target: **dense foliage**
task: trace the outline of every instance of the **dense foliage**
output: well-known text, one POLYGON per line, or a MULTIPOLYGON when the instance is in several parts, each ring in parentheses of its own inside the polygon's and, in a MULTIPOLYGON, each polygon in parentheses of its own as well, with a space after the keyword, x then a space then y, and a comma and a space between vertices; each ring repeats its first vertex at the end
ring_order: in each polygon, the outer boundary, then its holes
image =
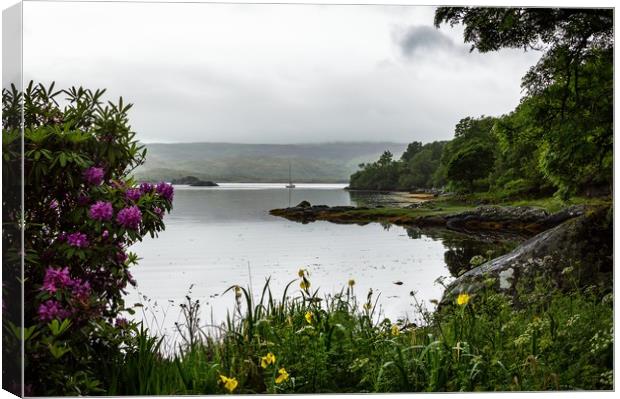
MULTIPOLYGON (((495 118, 465 118, 456 126, 454 139, 447 144, 433 180, 426 187, 447 183, 448 189, 459 191, 490 191, 505 195, 535 195, 555 192, 563 199, 575 194, 606 194, 611 192, 613 151, 613 11, 597 9, 491 8, 441 7, 436 10, 435 23, 464 24, 464 41, 472 44, 472 49, 482 52, 495 51, 505 47, 542 50, 542 57, 521 80, 525 95, 516 109, 508 114, 495 118)), ((410 189, 419 185, 380 184, 375 181, 382 175, 368 168, 351 176, 356 188, 410 189)))
POLYGON ((435 172, 439 165, 445 142, 436 142, 425 144, 414 142, 408 145, 400 160, 394 160, 392 152, 386 151, 377 162, 359 165, 361 170, 353 174, 350 179, 350 189, 387 190, 399 189, 404 190, 432 187, 439 184, 435 176, 435 172))
MULTIPOLYGON (((121 98, 117 104, 102 101, 104 90, 91 91, 80 88, 55 91, 53 83, 49 88, 31 82, 23 94, 14 89, 3 91, 3 173, 14 176, 20 172, 18 167, 21 156, 21 103, 23 110, 24 233, 24 328, 11 324, 3 326, 14 338, 14 346, 23 334, 25 355, 25 391, 27 395, 58 394, 89 394, 103 392, 96 369, 110 357, 118 356, 127 344, 127 321, 118 315, 127 310, 122 297, 127 284, 135 284, 129 269, 137 260, 136 255, 128 252, 128 247, 147 234, 153 236, 164 228, 163 214, 171 209, 173 195, 172 186, 166 183, 137 185, 129 176, 130 172, 144 160, 145 151, 136 141, 128 123, 127 113, 131 106, 124 104, 121 98)), ((3 207, 17 207, 19 202, 3 202, 3 207)))
POLYGON ((511 297, 491 289, 462 295, 433 314, 422 311, 418 325, 410 322, 385 319, 378 314, 377 299, 371 292, 359 303, 355 293, 355 283, 352 279, 339 294, 319 298, 318 292, 311 290, 311 279, 306 271, 300 269, 299 294, 290 296, 285 290, 280 301, 273 297, 267 283, 258 297, 242 287, 232 287, 236 304, 220 334, 201 329, 198 317, 200 304, 189 299, 184 309, 187 318, 180 329, 185 339, 178 354, 171 358, 163 358, 157 354, 162 343, 141 333, 140 350, 128 354, 123 362, 109 370, 110 394, 163 394, 380 392, 459 391, 609 389, 613 388, 613 299, 611 294, 601 295, 595 286, 585 291, 577 290, 566 295, 539 281, 535 289, 522 292, 521 298, 529 302, 524 308, 515 308, 511 297))

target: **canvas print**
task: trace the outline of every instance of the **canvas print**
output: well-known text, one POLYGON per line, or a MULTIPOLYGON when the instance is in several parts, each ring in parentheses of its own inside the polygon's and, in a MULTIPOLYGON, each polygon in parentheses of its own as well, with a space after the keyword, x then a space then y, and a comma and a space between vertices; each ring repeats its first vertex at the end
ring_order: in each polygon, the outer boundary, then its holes
POLYGON ((488 7, 466 6, 25 1, 3 11, 2 169, 3 305, 3 388, 19 396, 79 396, 371 393, 614 390, 613 259, 613 8, 488 7))

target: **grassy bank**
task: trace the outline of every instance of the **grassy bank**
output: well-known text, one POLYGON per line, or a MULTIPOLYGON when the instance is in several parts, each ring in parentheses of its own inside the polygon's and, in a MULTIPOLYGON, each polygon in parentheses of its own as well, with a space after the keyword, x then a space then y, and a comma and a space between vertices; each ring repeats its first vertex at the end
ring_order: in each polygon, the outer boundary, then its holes
POLYGON ((254 301, 248 289, 232 287, 229 293, 234 299, 234 309, 221 329, 204 331, 198 318, 199 304, 188 299, 184 309, 186 321, 180 328, 184 339, 177 355, 168 359, 159 353, 157 339, 148 337, 148 332, 135 330, 135 347, 101 371, 109 394, 152 394, 378 392, 603 389, 612 389, 613 337, 613 299, 594 287, 561 293, 539 281, 533 291, 519 294, 527 306, 515 310, 509 297, 487 290, 459 298, 452 304, 432 314, 418 306, 416 323, 383 319, 377 312, 377 295, 362 293, 358 298, 353 280, 339 293, 323 297, 311 290, 311 280, 307 273, 300 271, 301 279, 295 280, 276 298, 267 285, 254 301))
POLYGON ((469 204, 474 207, 477 204, 489 204, 505 206, 527 206, 538 207, 546 210, 551 213, 557 212, 572 205, 584 205, 596 207, 601 206, 608 206, 612 205, 613 201, 611 197, 592 197, 576 196, 566 200, 551 196, 549 197, 517 198, 506 198, 488 193, 483 193, 479 194, 473 194, 466 196, 458 197, 454 197, 448 200, 449 203, 456 203, 469 204))

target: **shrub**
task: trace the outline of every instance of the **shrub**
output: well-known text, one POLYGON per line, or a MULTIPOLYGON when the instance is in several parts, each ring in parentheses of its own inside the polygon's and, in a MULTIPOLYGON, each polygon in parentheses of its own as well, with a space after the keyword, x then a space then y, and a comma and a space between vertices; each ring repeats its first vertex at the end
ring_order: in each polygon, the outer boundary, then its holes
MULTIPOLYGON (((124 305, 123 296, 127 284, 136 284, 129 271, 138 258, 127 248, 147 234, 153 236, 164 229, 163 214, 172 208, 173 187, 163 182, 155 186, 147 183, 139 185, 130 177, 130 172, 144 161, 146 151, 137 141, 128 123, 128 112, 131 107, 120 98, 117 104, 103 101, 104 90, 91 91, 80 87, 54 91, 54 83, 48 88, 31 82, 23 94, 15 89, 3 91, 3 170, 14 177, 19 164, 21 137, 19 107, 23 102, 24 231, 24 292, 25 384, 26 394, 89 394, 102 391, 94 370, 97 365, 120 353, 122 347, 127 345, 129 323, 118 317, 123 312, 132 312, 124 305)), ((12 325, 13 334, 19 336, 22 331, 12 325)))

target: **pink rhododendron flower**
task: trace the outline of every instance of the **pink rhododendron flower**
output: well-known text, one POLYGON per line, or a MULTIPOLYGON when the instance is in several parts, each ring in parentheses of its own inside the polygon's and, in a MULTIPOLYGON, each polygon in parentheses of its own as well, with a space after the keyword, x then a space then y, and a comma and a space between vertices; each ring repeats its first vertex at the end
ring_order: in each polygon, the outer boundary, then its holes
POLYGON ((99 167, 90 167, 83 172, 83 176, 85 180, 89 185, 93 185, 95 186, 99 185, 103 182, 104 176, 104 169, 99 167))
POLYGON ((89 217, 94 220, 98 220, 102 221, 111 219, 113 215, 113 208, 110 202, 101 201, 97 201, 95 204, 91 205, 89 212, 89 217))
POLYGON ((174 189, 172 185, 164 182, 160 182, 156 187, 156 190, 159 195, 165 199, 169 201, 172 201, 173 197, 174 189))
POLYGON ((141 222, 142 218, 142 214, 139 208, 136 205, 125 208, 118 212, 116 220, 120 224, 126 228, 130 229, 137 230, 141 222))
POLYGON ((141 197, 142 193, 140 189, 138 188, 131 188, 126 191, 126 198, 132 201, 138 201, 141 197))
POLYGON ((59 288, 63 288, 68 287, 72 285, 72 280, 69 274, 68 266, 62 269, 49 267, 46 271, 43 283, 42 289, 52 294, 56 292, 59 288))
POLYGON ((70 312, 62 307, 59 302, 50 299, 41 304, 38 309, 38 316, 41 321, 50 321, 54 319, 64 319, 70 316, 71 314, 70 312))
POLYGON ((140 185, 140 190, 142 193, 143 194, 151 193, 153 191, 154 187, 152 184, 145 182, 140 185))
POLYGON ((162 217, 163 213, 163 210, 159 207, 155 207, 154 206, 153 211, 157 216, 162 217))
POLYGON ((86 234, 78 232, 74 232, 76 233, 69 234, 67 237, 67 243, 72 246, 79 247, 77 248, 87 247, 89 244, 89 242, 86 234))
POLYGON ((91 291, 91 287, 89 282, 78 278, 73 280, 71 285, 72 287, 72 292, 78 299, 83 300, 87 299, 91 291))

